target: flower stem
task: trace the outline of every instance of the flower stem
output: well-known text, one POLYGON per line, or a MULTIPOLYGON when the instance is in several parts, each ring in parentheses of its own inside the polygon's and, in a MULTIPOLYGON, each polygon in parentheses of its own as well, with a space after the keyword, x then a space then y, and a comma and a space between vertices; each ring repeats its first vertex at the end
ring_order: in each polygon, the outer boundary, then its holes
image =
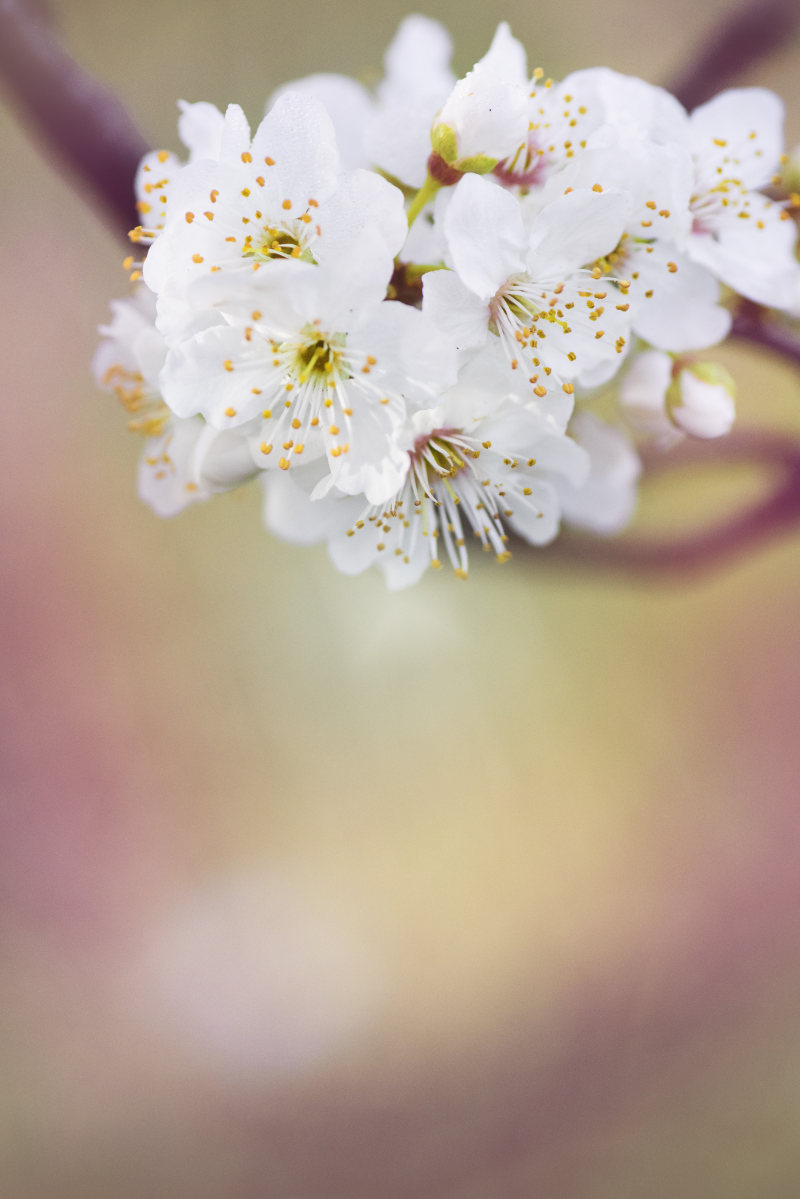
POLYGON ((428 174, 424 183, 411 201, 407 214, 409 228, 412 226, 417 217, 423 209, 434 197, 442 185, 441 183, 428 174))

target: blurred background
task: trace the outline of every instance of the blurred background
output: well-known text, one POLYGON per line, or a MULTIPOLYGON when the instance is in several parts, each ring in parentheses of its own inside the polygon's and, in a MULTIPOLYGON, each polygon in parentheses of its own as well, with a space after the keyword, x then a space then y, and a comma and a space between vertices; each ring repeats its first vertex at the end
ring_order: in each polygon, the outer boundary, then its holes
MULTIPOLYGON (((783 540, 707 577, 657 582, 583 572, 520 556, 502 570, 480 560, 465 586, 444 571, 395 596, 376 573, 350 580, 333 571, 322 548, 301 550, 272 541, 261 528, 256 488, 159 522, 134 496, 138 444, 112 401, 94 389, 88 366, 110 298, 125 294, 124 245, 58 174, 6 108, 0 113, 4 432, 0 447, 0 952, 0 1194, 5 1199, 378 1199, 789 1199, 800 1194, 800 694, 798 541, 783 540)), ((256 124, 272 87, 306 73, 332 69, 370 80, 405 9, 394 0, 286 5, 210 0, 60 0, 51 7, 72 54, 119 93, 152 145, 177 148, 175 100, 240 101, 256 124)), ((436 3, 426 9, 452 29, 460 72, 482 54, 503 17, 549 74, 600 63, 662 83, 678 75, 730 4, 643 0, 436 3)), ((719 356, 740 380, 740 424, 800 431, 797 377, 756 352, 732 347, 719 356)), ((665 529, 736 504, 755 484, 745 472, 715 479, 689 475, 644 497, 638 527, 665 529)), ((743 78, 777 89, 788 103, 788 145, 800 140, 797 42, 743 78)))

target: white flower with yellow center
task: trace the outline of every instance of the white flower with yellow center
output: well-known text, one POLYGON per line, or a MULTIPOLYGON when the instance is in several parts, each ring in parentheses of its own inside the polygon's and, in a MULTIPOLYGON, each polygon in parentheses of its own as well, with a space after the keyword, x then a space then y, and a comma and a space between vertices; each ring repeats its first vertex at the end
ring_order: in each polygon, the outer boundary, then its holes
POLYGON ((395 255, 407 234, 402 193, 377 175, 363 170, 342 174, 332 124, 319 102, 290 93, 280 98, 251 139, 242 111, 233 105, 227 110, 219 159, 202 159, 184 168, 171 190, 170 214, 162 232, 149 251, 143 270, 145 282, 159 297, 159 326, 171 343, 183 335, 198 312, 191 302, 191 284, 203 276, 218 275, 217 291, 224 294, 224 280, 238 288, 237 276, 254 274, 284 260, 322 263, 356 243, 366 230, 382 239, 388 254, 395 255))
POLYGON ((631 203, 621 238, 613 250, 593 264, 602 276, 626 280, 632 331, 655 346, 672 352, 703 348, 721 341, 730 330, 731 316, 719 303, 720 285, 711 273, 691 260, 680 246, 685 245, 691 223, 689 205, 693 174, 691 157, 686 148, 676 144, 656 145, 635 132, 625 131, 612 148, 589 150, 552 180, 541 194, 522 199, 523 211, 535 211, 563 192, 591 186, 591 180, 601 178, 603 187, 624 193, 631 203))
POLYGON ((783 145, 783 104, 777 96, 761 87, 729 90, 694 111, 689 120, 689 140, 696 167, 691 206, 693 221, 687 248, 692 259, 712 271, 722 282, 754 302, 778 308, 792 308, 796 303, 800 273, 795 257, 797 230, 787 210, 761 193, 761 189, 780 181, 780 164, 783 145))
POLYGON ((432 271, 424 277, 424 308, 462 351, 471 351, 497 339, 510 369, 518 374, 512 385, 521 392, 541 399, 549 392, 562 391, 571 395, 580 376, 608 363, 613 371, 625 348, 630 327, 627 283, 583 268, 611 251, 619 242, 631 206, 624 193, 577 189, 545 206, 527 227, 519 203, 511 193, 479 176, 467 175, 457 184, 443 220, 449 270, 432 271))
POLYGON ((604 68, 576 73, 570 80, 595 88, 599 106, 604 108, 606 120, 626 138, 637 133, 660 147, 680 148, 690 156, 692 165, 689 204, 690 223, 677 244, 678 250, 743 296, 769 306, 789 309, 796 300, 800 281, 794 255, 796 229, 784 208, 761 193, 768 186, 779 183, 783 141, 783 104, 777 96, 763 88, 741 88, 723 92, 688 116, 675 97, 640 80, 619 75, 604 68))
POLYGON ((468 576, 468 540, 474 540, 501 563, 509 559, 509 529, 533 545, 547 544, 557 533, 559 521, 558 483, 566 481, 579 488, 589 472, 589 459, 574 441, 562 435, 551 418, 533 406, 526 407, 504 393, 504 377, 491 361, 483 360, 467 366, 458 383, 436 408, 414 414, 405 427, 405 470, 393 494, 378 505, 331 493, 319 500, 288 477, 267 477, 265 517, 268 528, 288 540, 309 543, 327 539, 332 562, 345 573, 359 573, 375 563, 380 566, 391 589, 415 584, 428 567, 438 568, 447 560, 459 578, 468 576))
POLYGON ((454 355, 445 341, 419 312, 400 303, 383 300, 392 265, 379 243, 373 243, 372 253, 342 262, 338 268, 286 262, 246 282, 239 296, 225 301, 224 310, 228 323, 201 331, 170 351, 160 382, 171 409, 181 417, 200 412, 216 429, 243 428, 251 437, 255 460, 261 469, 289 467, 325 454, 332 483, 346 493, 364 492, 372 502, 380 503, 395 490, 405 463, 394 436, 408 408, 428 404, 455 376, 454 355))
POLYGON ((112 322, 100 328, 102 337, 91 366, 99 386, 115 395, 129 415, 129 430, 146 438, 137 475, 139 496, 160 516, 173 516, 192 503, 240 485, 256 473, 246 439, 236 432, 218 432, 199 418, 176 419, 162 399, 158 377, 167 352, 163 339, 155 327, 155 297, 141 287, 131 299, 112 301, 112 322))

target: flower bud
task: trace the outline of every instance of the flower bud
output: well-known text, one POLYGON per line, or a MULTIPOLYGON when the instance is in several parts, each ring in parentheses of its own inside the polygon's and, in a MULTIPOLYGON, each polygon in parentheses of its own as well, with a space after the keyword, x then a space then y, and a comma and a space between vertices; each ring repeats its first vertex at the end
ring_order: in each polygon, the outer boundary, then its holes
POLYGON ((681 369, 669 387, 665 398, 667 413, 675 425, 683 432, 693 437, 706 439, 722 436, 729 432, 735 419, 735 382, 727 370, 715 363, 694 363, 681 369))

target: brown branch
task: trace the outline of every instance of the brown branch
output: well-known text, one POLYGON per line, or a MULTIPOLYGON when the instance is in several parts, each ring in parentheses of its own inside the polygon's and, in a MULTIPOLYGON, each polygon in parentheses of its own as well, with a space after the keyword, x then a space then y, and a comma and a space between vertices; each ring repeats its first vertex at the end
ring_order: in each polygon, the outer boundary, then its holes
POLYGON ((764 309, 745 301, 735 315, 730 337, 771 351, 793 363, 796 367, 800 368, 800 338, 793 329, 777 320, 764 309))
POLYGON ((709 99, 719 91, 735 82, 752 65, 766 55, 782 49, 788 39, 795 34, 800 24, 800 5, 797 0, 748 0, 732 11, 722 26, 712 29, 697 56, 668 87, 689 111, 709 99))
POLYGON ((65 50, 42 12, 21 0, 0 0, 0 79, 36 137, 81 186, 84 197, 98 207, 117 230, 125 232, 138 222, 133 203, 133 180, 140 157, 149 149, 120 100, 83 70, 65 50))

